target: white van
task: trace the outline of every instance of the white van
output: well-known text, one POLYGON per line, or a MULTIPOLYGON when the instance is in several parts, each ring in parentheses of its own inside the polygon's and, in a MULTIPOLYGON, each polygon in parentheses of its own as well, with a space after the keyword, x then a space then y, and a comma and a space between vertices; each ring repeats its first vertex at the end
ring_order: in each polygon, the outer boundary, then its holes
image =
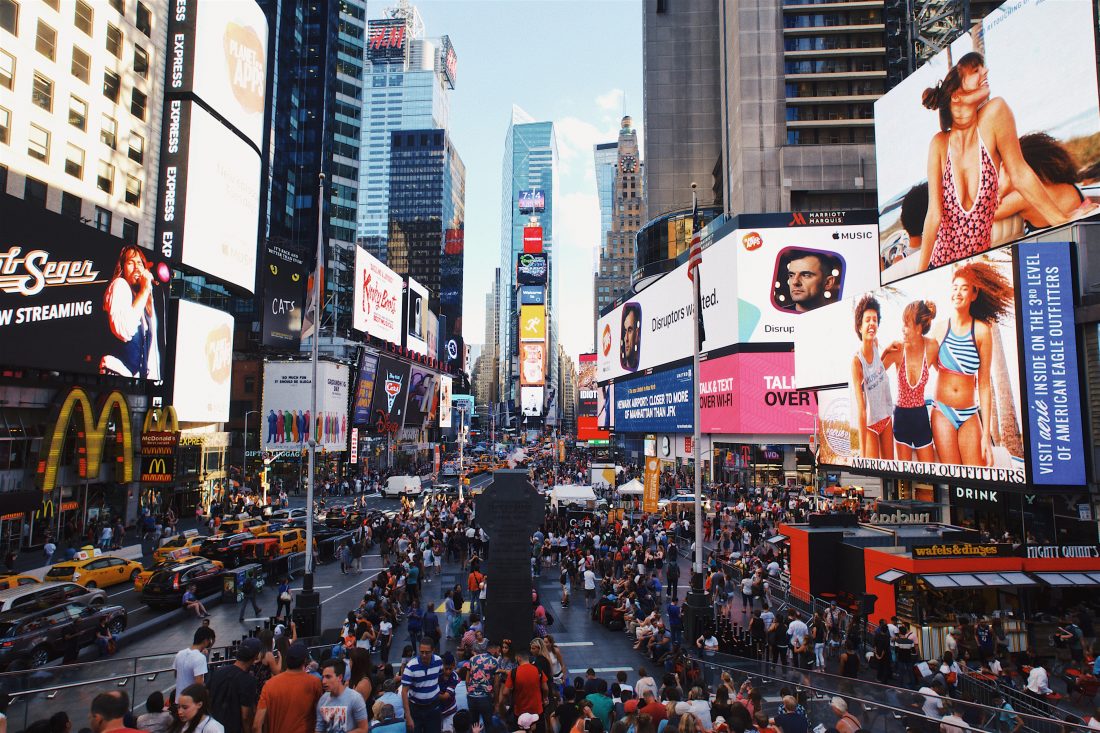
POLYGON ((417 476, 412 476, 404 475, 402 476, 393 476, 388 479, 382 491, 383 497, 418 496, 422 493, 421 477, 417 476))

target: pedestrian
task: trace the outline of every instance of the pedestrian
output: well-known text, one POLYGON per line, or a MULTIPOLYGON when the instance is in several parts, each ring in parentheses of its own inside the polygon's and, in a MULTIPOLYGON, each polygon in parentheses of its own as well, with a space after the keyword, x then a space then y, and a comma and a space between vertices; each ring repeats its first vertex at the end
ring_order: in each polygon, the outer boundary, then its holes
MULTIPOLYGON (((124 719, 130 711, 129 699, 127 693, 116 690, 97 694, 93 699, 90 707, 89 720, 89 726, 92 733, 141 733, 135 729, 127 727, 124 719)), ((217 733, 214 729, 202 733, 217 733)))
POLYGON ((218 667, 209 674, 206 681, 206 686, 210 694, 210 714, 223 725, 226 733, 251 733, 258 696, 257 680, 249 671, 261 652, 261 642, 255 638, 247 638, 238 645, 234 663, 218 667))
POLYGON ((178 721, 170 728, 170 733, 224 733, 224 726, 210 714, 210 697, 206 688, 200 682, 189 686, 177 695, 177 707, 178 721))
POLYGON ((316 733, 351 733, 355 731, 366 733, 369 729, 369 716, 365 701, 360 693, 345 684, 346 663, 339 659, 329 659, 321 664, 322 677, 321 681, 324 692, 317 704, 316 733))
POLYGON ((277 605, 275 616, 276 619, 284 620, 288 619, 290 615, 292 598, 290 580, 288 577, 284 576, 281 580, 276 589, 277 605))
POLYGON ((52 538, 47 538, 46 542, 43 548, 46 562, 46 565, 52 565, 54 555, 57 549, 57 546, 52 538))
POLYGON ((201 626, 194 632, 192 645, 178 652, 174 659, 173 666, 176 677, 175 689, 177 697, 188 687, 197 683, 202 684, 208 669, 207 662, 207 655, 215 643, 216 635, 213 629, 207 626, 201 626))
POLYGON ((442 726, 441 712, 439 707, 440 679, 443 669, 443 659, 434 653, 434 643, 427 638, 419 640, 418 655, 406 665, 401 677, 402 689, 401 694, 405 720, 414 733, 438 733, 442 726))
POLYGON ((256 733, 313 733, 316 725, 316 705, 322 694, 322 680, 304 669, 309 658, 308 647, 302 642, 295 642, 288 647, 284 655, 286 670, 274 676, 264 685, 258 702, 252 730, 256 733))
POLYGON ((254 611, 258 615, 263 611, 257 602, 256 596, 258 589, 257 587, 259 580, 247 575, 243 581, 241 589, 243 595, 240 606, 239 618, 239 622, 243 622, 246 607, 250 602, 254 611))

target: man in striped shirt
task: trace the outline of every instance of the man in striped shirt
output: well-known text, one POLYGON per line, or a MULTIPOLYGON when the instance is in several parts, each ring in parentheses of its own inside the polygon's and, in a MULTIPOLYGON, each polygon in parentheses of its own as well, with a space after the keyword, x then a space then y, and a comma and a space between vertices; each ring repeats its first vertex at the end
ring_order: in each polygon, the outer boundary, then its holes
POLYGON ((419 643, 417 658, 407 664, 402 675, 402 701, 405 713, 405 718, 413 733, 438 733, 441 729, 441 712, 439 707, 440 687, 440 677, 443 670, 443 660, 434 653, 434 644, 430 638, 422 638, 419 643))

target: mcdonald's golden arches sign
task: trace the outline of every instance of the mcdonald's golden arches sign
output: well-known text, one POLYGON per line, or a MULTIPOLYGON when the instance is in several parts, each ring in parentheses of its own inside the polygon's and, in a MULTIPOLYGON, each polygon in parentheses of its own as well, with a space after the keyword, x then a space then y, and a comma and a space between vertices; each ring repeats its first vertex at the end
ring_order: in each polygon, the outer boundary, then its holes
POLYGON ((76 426, 76 455, 78 476, 83 479, 97 480, 103 460, 108 431, 113 430, 113 441, 116 447, 112 460, 115 470, 115 480, 121 483, 133 482, 133 449, 131 417, 125 396, 117 390, 101 394, 94 409, 86 391, 80 387, 72 387, 57 404, 52 422, 53 426, 45 437, 36 472, 37 485, 44 492, 51 492, 56 488, 59 465, 70 426, 76 426))

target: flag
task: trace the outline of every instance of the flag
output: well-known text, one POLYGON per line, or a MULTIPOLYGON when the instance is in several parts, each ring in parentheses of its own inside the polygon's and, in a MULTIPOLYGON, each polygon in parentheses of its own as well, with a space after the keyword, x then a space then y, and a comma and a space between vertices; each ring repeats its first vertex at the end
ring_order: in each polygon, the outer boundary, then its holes
POLYGON ((693 197, 692 224, 692 237, 689 250, 687 275, 694 285, 695 307, 696 317, 698 321, 698 337, 697 350, 702 350, 702 346, 705 340, 705 333, 703 313, 701 305, 701 284, 697 279, 702 257, 701 236, 701 231, 703 227, 702 216, 699 210, 697 198, 693 197))
POLYGON ((316 263, 314 271, 308 276, 305 303, 303 311, 301 338, 305 339, 311 337, 319 320, 319 311, 318 292, 323 299, 324 287, 324 276, 323 211, 324 188, 322 183, 318 200, 318 221, 316 263))

